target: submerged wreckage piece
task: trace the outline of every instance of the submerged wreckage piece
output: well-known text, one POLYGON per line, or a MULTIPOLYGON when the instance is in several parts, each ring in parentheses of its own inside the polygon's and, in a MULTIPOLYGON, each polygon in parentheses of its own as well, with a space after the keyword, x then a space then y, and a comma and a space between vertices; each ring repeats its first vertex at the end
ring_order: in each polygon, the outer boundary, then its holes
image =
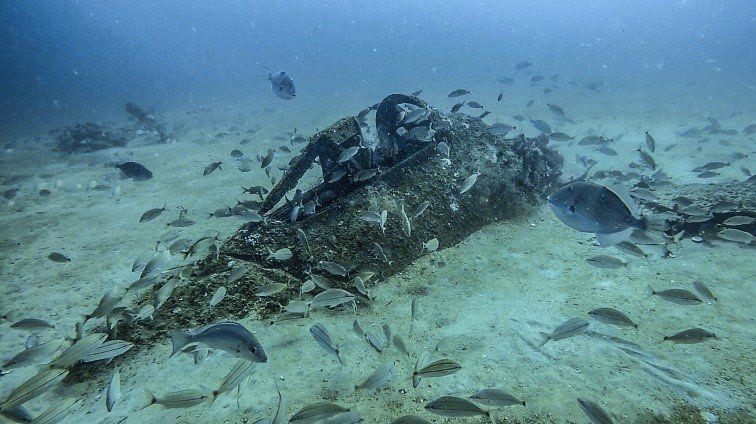
MULTIPOLYGON (((240 317, 256 313, 263 317, 282 312, 289 301, 299 299, 300 288, 306 280, 313 279, 317 287, 306 296, 317 295, 328 288, 349 290, 354 296, 348 301, 365 302, 365 285, 399 272, 432 249, 452 247, 482 227, 499 221, 524 216, 556 186, 561 173, 562 157, 543 143, 521 136, 509 139, 494 134, 482 120, 461 114, 448 115, 431 108, 415 97, 395 94, 384 99, 376 108, 377 140, 366 139, 356 118, 344 118, 310 138, 309 142, 262 204, 260 212, 267 219, 244 224, 220 249, 217 256, 210 256, 199 262, 187 284, 176 287, 173 295, 155 315, 151 331, 203 324, 222 318, 240 317), (322 171, 323 181, 306 191, 297 189, 297 182, 317 161, 322 171), (221 286, 226 286, 227 300, 211 308, 206 300, 221 286), (261 288, 273 284, 282 289, 269 296, 255 295, 261 288), (230 271, 246 267, 245 275, 229 282, 230 271)), ((308 310, 296 310, 296 314, 304 314, 308 310)), ((132 334, 132 338, 152 336, 132 334)))
POLYGON ((119 129, 105 127, 91 122, 77 124, 73 127, 63 127, 56 136, 57 145, 55 150, 71 153, 85 153, 113 147, 121 147, 126 145, 127 141, 127 136, 119 129))

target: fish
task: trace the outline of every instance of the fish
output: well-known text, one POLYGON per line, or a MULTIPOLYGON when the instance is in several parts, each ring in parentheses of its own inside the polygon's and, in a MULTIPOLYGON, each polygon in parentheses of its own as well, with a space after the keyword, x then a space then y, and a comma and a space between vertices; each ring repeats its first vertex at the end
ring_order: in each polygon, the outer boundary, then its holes
POLYGON ((84 363, 88 363, 102 361, 106 361, 107 364, 114 358, 123 354, 133 347, 133 343, 120 340, 108 340, 86 351, 80 358, 78 362, 84 363))
POLYGON ((747 244, 749 244, 754 240, 754 236, 748 232, 732 228, 727 228, 722 230, 717 233, 717 236, 722 239, 729 241, 747 244))
POLYGON ((552 133, 552 130, 549 124, 542 120, 530 120, 530 122, 533 126, 535 128, 541 132, 541 133, 548 134, 552 133))
POLYGON ((464 106, 465 102, 463 101, 452 106, 451 111, 451 113, 455 113, 457 112, 464 106))
POLYGON ((619 250, 625 253, 641 258, 647 258, 648 254, 641 249, 638 245, 630 241, 626 240, 621 242, 614 246, 619 250))
POLYGON ((567 134, 563 132, 553 132, 549 134, 548 133, 548 138, 552 140, 559 141, 569 141, 574 139, 574 137, 570 136, 567 134))
POLYGON ((49 342, 38 344, 33 346, 29 346, 2 364, 2 369, 7 370, 29 366, 47 361, 52 354, 59 348, 61 343, 57 341, 47 341, 49 342))
POLYGON ((544 339, 539 346, 540 347, 551 341, 556 341, 568 338, 579 334, 589 326, 589 322, 585 319, 581 317, 574 317, 560 325, 550 334, 540 333, 544 339))
MULTIPOLYGON (((262 158, 260 168, 262 169, 266 169, 270 164, 273 160, 275 156, 275 150, 271 149, 268 149, 266 156, 262 158)), ((262 199, 262 193, 260 196, 261 196, 262 199)))
POLYGON ((309 330, 311 334, 317 343, 324 349, 335 356, 341 365, 345 365, 341 357, 339 348, 332 340, 327 330, 322 323, 315 323, 309 330))
POLYGON ((116 306, 121 300, 124 296, 118 294, 116 289, 114 288, 107 291, 98 303, 97 307, 90 313, 84 315, 84 321, 88 321, 89 319, 106 317, 116 306))
POLYGON ((345 277, 349 274, 348 273, 345 267, 335 262, 324 261, 319 263, 320 267, 329 273, 333 275, 345 277))
POLYGON ((65 255, 58 252, 54 252, 50 254, 49 253, 48 258, 52 261, 58 263, 64 263, 69 262, 72 260, 70 258, 65 255))
POLYGON ((231 369, 222 380, 217 389, 213 390, 213 397, 217 397, 219 395, 233 390, 241 385, 243 381, 251 375, 255 367, 255 362, 250 362, 244 359, 238 359, 231 369))
POLYGON ((460 194, 462 194, 466 192, 472 188, 475 183, 476 183, 477 179, 481 174, 480 172, 475 172, 469 176, 465 179, 460 190, 460 194))
POLYGON ((480 403, 495 407, 503 407, 517 405, 527 406, 525 402, 510 394, 498 389, 483 389, 470 396, 470 398, 480 403))
POLYGON ((449 98, 453 98, 458 97, 469 94, 470 92, 469 90, 463 89, 458 89, 449 93, 448 96, 449 98))
POLYGON ((515 67, 515 69, 519 71, 520 70, 526 69, 532 66, 533 64, 533 63, 526 61, 522 61, 518 63, 517 63, 515 67))
POLYGON ((359 214, 359 219, 366 222, 379 224, 382 231, 385 235, 385 228, 384 226, 385 222, 382 218, 381 214, 376 212, 370 211, 366 211, 359 214))
POLYGON ((635 323, 623 313, 613 308, 604 307, 591 310, 588 314, 591 317, 599 321, 610 324, 622 327, 632 327, 637 329, 638 325, 635 323))
POLYGON ((400 206, 400 214, 402 227, 404 234, 408 237, 412 236, 411 235, 411 222, 405 211, 404 205, 403 201, 400 206))
POLYGON ((721 173, 712 171, 706 171, 697 175, 697 178, 712 178, 721 175, 721 173))
POLYGON ((148 169, 140 163, 128 161, 121 164, 117 164, 116 166, 127 178, 131 178, 135 181, 145 181, 153 178, 153 173, 148 169))
POLYGON ((381 353, 383 350, 383 344, 375 335, 370 332, 365 332, 365 338, 370 345, 378 352, 381 353))
POLYGON ((489 417, 490 413, 467 399, 451 396, 442 396, 428 403, 424 407, 424 409, 435 414, 448 417, 465 417, 482 416, 489 417))
POLYGON ((617 156, 617 152, 613 149, 607 146, 601 146, 596 150, 599 152, 608 156, 617 156))
POLYGON ((577 400, 580 406, 583 411, 589 418, 593 424, 613 424, 614 422, 608 413, 602 408, 594 402, 586 399, 578 398, 577 400))
POLYGON ((358 321, 355 319, 353 322, 353 329, 356 334, 360 337, 363 338, 365 337, 365 333, 358 321))
POLYGON ((212 308, 219 304, 225 297, 227 292, 227 290, 224 286, 220 286, 215 292, 212 297, 208 305, 212 308))
POLYGON ((29 331, 38 331, 48 329, 55 329, 54 325, 48 322, 41 319, 33 318, 25 318, 20 320, 13 323, 10 327, 15 329, 29 331))
POLYGON ((694 328, 685 330, 674 335, 670 336, 664 336, 662 341, 671 341, 675 343, 682 344, 693 344, 702 342, 712 338, 717 338, 716 334, 707 330, 700 328, 694 328))
POLYGON ((693 127, 690 128, 677 134, 678 135, 682 137, 689 138, 694 138, 700 136, 702 132, 700 129, 693 127))
POLYGON ((240 158, 244 156, 244 154, 241 150, 235 149, 230 152, 230 156, 234 158, 240 158))
POLYGON ((709 300, 715 302, 717 301, 717 298, 709 288, 703 281, 699 280, 693 280, 693 284, 697 292, 709 300))
POLYGON ((280 71, 274 74, 269 72, 266 78, 267 78, 270 83, 271 89, 276 96, 284 100, 290 100, 296 97, 296 91, 293 80, 284 71, 280 71))
POLYGON ((647 148, 651 153, 655 152, 656 143, 655 140, 651 134, 647 131, 645 133, 645 139, 647 148))
POLYGON ((240 266, 240 267, 233 269, 229 274, 226 281, 229 284, 234 282, 238 280, 244 276, 249 270, 250 269, 244 266, 240 266))
POLYGON ((69 370, 53 368, 45 368, 11 391, 11 393, 0 404, 0 411, 6 411, 11 410, 30 400, 35 398, 48 391, 55 385, 59 383, 69 374, 69 370))
POLYGON ((547 107, 551 110, 550 111, 557 115, 562 117, 566 116, 564 111, 562 107, 553 104, 547 103, 547 107))
POLYGON ((284 283, 271 283, 262 286, 258 288, 255 292, 255 296, 262 297, 271 296, 275 294, 279 293, 285 290, 288 286, 284 283))
POLYGON ((471 108, 482 109, 483 107, 481 104, 475 101, 468 101, 467 104, 467 106, 471 108))
POLYGON ((168 409, 177 409, 190 408, 207 402, 212 403, 214 399, 212 391, 204 388, 200 389, 185 389, 173 392, 169 392, 161 397, 156 397, 153 393, 148 390, 146 390, 149 397, 148 403, 145 407, 156 404, 168 409))
POLYGON ((350 160, 357 154, 361 147, 362 146, 352 146, 342 151, 337 160, 337 163, 342 163, 346 162, 350 160))
POLYGON ((419 96, 422 92, 423 90, 421 89, 416 91, 415 91, 410 94, 415 97, 419 96))
POLYGON ((121 391, 120 374, 117 366, 110 380, 106 394, 106 405, 108 412, 112 412, 114 408, 115 404, 122 396, 121 391))
POLYGON ((269 254, 266 258, 267 261, 273 259, 277 261, 285 261, 293 257, 293 252, 288 248, 283 248, 277 250, 274 252, 269 249, 268 248, 269 254))
POLYGON ((60 354, 50 363, 50 367, 55 368, 64 369, 72 366, 81 361, 85 356, 104 343, 108 336, 106 333, 92 333, 83 337, 77 341, 71 346, 66 349, 60 354))
POLYGON ((489 127, 489 128, 493 134, 499 135, 501 136, 505 136, 511 131, 516 129, 517 128, 504 123, 498 122, 493 124, 489 127))
POLYGON ((449 359, 442 359, 431 363, 417 370, 413 371, 413 376, 420 378, 441 377, 453 374, 462 369, 461 365, 449 359))
POLYGON ((57 402, 42 412, 31 421, 32 424, 55 424, 64 420, 72 411, 76 407, 82 403, 82 399, 68 398, 62 401, 57 402))
POLYGON ((312 424, 317 423, 341 413, 349 412, 349 409, 333 403, 325 401, 320 401, 307 405, 298 411, 289 419, 288 423, 293 424, 312 424))
POLYGON ((170 260, 170 254, 166 249, 154 255, 152 259, 146 264, 140 275, 140 279, 145 278, 151 276, 156 276, 160 274, 170 260))
POLYGON ((652 156, 647 152, 646 152, 639 147, 639 148, 635 150, 638 152, 641 163, 647 168, 653 171, 656 170, 656 164, 652 156))
POLYGON ((389 424, 431 424, 431 422, 427 420, 416 415, 404 415, 397 418, 389 424))
POLYGON ((395 369, 393 361, 380 366, 361 383, 355 386, 355 390, 374 390, 386 387, 394 375, 395 369))
POLYGON ((165 205, 163 206, 164 207, 151 209, 143 213, 140 218, 139 221, 141 223, 150 221, 158 217, 163 213, 161 212, 167 211, 165 205))
POLYGON ((252 333, 239 323, 233 322, 223 322, 215 324, 208 325, 192 331, 186 332, 179 330, 172 330, 168 333, 172 339, 173 350, 171 358, 189 344, 202 343, 210 348, 222 350, 238 358, 245 359, 251 362, 263 363, 267 362, 267 357, 262 346, 252 333))
POLYGON ((318 294, 311 300, 309 305, 311 309, 330 307, 330 308, 338 306, 345 303, 352 303, 353 307, 356 308, 355 297, 352 293, 341 289, 330 288, 318 294))
POLYGON ((497 102, 500 102, 503 98, 503 92, 500 92, 498 96, 497 97, 497 102))
POLYGON ((433 238, 427 242, 423 242, 422 246, 424 250, 430 253, 434 252, 438 249, 439 245, 439 242, 437 238, 433 238))
POLYGON ((635 229, 645 230, 647 226, 646 219, 639 215, 636 205, 622 187, 608 187, 586 181, 575 181, 563 187, 547 198, 550 207, 559 220, 570 227, 578 231, 595 233, 599 244, 603 247, 613 246, 629 238, 635 229))
POLYGON ((612 256, 606 255, 596 255, 586 259, 588 263, 596 267, 606 269, 618 269, 627 266, 627 262, 621 259, 612 256))
POLYGON ((220 161, 216 161, 218 162, 213 162, 208 165, 204 168, 203 174, 204 176, 208 175, 212 173, 217 169, 221 169, 222 171, 222 166, 221 168, 222 162, 220 161))
POLYGON ((404 341, 400 336, 396 335, 394 335, 392 339, 394 346, 402 353, 408 357, 410 357, 410 354, 404 341))
POLYGON ((687 290, 683 289, 669 289, 658 291, 654 290, 653 288, 649 287, 651 295, 655 295, 660 297, 668 301, 679 304, 684 305, 688 305, 701 304, 702 300, 697 296, 693 293, 687 290))

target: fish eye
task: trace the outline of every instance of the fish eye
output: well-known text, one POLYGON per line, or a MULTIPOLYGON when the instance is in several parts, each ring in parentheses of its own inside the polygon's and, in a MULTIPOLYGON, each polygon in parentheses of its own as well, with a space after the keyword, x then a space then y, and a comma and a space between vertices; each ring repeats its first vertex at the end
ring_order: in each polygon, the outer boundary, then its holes
POLYGON ((256 353, 257 349, 253 346, 251 347, 250 348, 250 349, 252 353, 256 353))

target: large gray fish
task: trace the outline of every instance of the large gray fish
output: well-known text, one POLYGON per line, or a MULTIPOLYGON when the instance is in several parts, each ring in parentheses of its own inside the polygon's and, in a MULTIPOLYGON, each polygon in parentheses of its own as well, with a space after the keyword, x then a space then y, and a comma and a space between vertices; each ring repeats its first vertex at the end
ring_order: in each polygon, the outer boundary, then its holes
POLYGON ((269 73, 266 77, 270 82, 272 91, 280 98, 284 100, 288 100, 293 99, 296 95, 295 87, 292 79, 283 71, 280 71, 274 74, 269 73))
POLYGON ((173 330, 169 333, 172 338, 173 350, 172 356, 181 351, 185 346, 195 343, 201 343, 211 348, 222 350, 238 358, 245 359, 252 362, 264 363, 267 361, 267 357, 259 341, 242 325, 234 322, 221 322, 221 323, 209 325, 190 332, 185 332, 178 330, 173 330))
POLYGON ((629 196, 625 194, 620 186, 611 188, 585 181, 577 181, 567 185, 548 197, 548 202, 558 219, 570 227, 579 231, 595 233, 599 244, 604 247, 612 246, 627 239, 632 233, 634 228, 645 230, 647 225, 646 220, 639 216, 636 205, 629 196))

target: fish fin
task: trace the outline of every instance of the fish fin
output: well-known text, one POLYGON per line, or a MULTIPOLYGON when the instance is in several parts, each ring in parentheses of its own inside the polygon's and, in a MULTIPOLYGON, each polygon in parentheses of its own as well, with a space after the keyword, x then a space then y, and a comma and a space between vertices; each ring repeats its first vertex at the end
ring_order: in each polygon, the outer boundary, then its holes
POLYGON ((598 242, 601 247, 610 247, 615 245, 623 241, 628 239, 631 235, 635 227, 629 227, 621 231, 614 233, 596 233, 596 237, 598 242))
POLYGON ((171 356, 172 357, 178 353, 187 345, 189 341, 188 339, 188 335, 182 331, 178 330, 170 330, 169 334, 171 338, 173 350, 171 356))
POLYGON ((156 398, 152 392, 148 389, 144 389, 148 396, 148 401, 146 405, 139 409, 140 410, 146 409, 148 407, 156 403, 156 398))
POLYGON ((606 185, 604 186, 618 197, 625 205, 630 211, 634 218, 639 216, 638 206, 637 205, 630 195, 628 190, 624 186, 616 184, 606 185))
POLYGON ((648 285, 647 284, 646 291, 650 297, 656 294, 657 292, 654 290, 652 286, 648 285))

